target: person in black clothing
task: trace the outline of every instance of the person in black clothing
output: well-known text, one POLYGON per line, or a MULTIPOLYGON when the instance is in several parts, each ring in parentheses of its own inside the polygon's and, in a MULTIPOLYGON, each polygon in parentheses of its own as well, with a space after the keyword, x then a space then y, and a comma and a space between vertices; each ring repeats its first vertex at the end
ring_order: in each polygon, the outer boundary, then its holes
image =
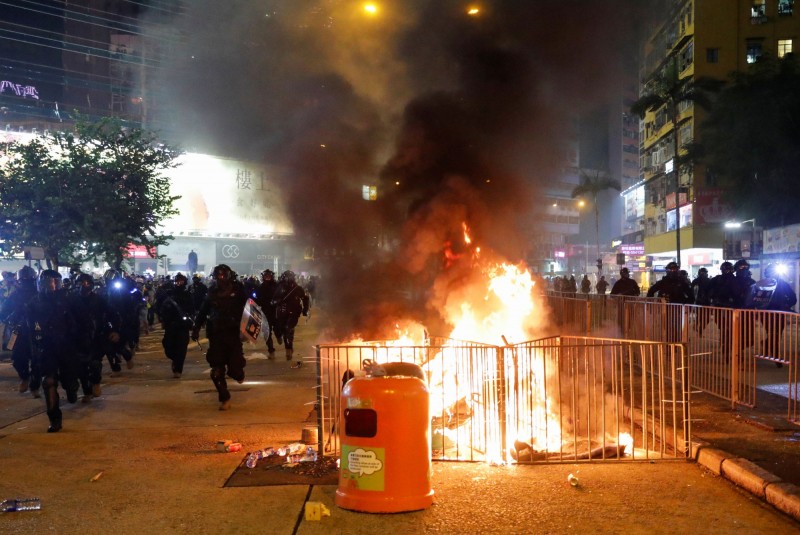
POLYGON ((712 278, 709 288, 709 297, 711 306, 715 308, 712 311, 712 315, 720 331, 720 348, 724 354, 728 354, 731 335, 732 321, 729 315, 718 309, 721 308, 737 308, 737 300, 738 290, 736 278, 734 274, 733 263, 726 261, 720 265, 720 274, 712 278))
POLYGON ((275 328, 276 313, 275 306, 271 303, 278 285, 274 278, 274 272, 268 269, 262 272, 262 282, 255 292, 255 300, 261 309, 268 324, 267 328, 262 327, 268 350, 268 359, 274 359, 275 349, 272 336, 275 328))
POLYGON ((113 372, 118 374, 121 370, 121 362, 120 357, 125 360, 128 369, 134 368, 133 355, 131 350, 135 337, 134 331, 138 332, 139 321, 138 314, 138 307, 141 303, 141 294, 121 273, 113 269, 109 269, 104 273, 105 287, 103 296, 108 307, 116 318, 118 323, 114 325, 114 332, 118 333, 107 347, 106 356, 113 372), (134 293, 138 293, 139 304, 137 302, 134 293))
POLYGON ((735 308, 745 308, 746 301, 750 294, 751 287, 755 284, 755 280, 751 277, 750 266, 749 262, 744 259, 740 259, 733 266, 735 277, 735 308))
POLYGON ((707 306, 711 304, 710 292, 711 280, 708 276, 708 270, 704 267, 699 269, 697 278, 692 281, 691 286, 693 291, 695 304, 700 305, 707 306))
POLYGON ((193 274, 197 271, 198 267, 198 256, 196 252, 192 249, 188 254, 187 261, 187 269, 189 274, 193 274))
POLYGON ((227 386, 226 375, 240 383, 244 382, 245 374, 244 369, 246 364, 240 334, 240 325, 243 313, 248 297, 242 285, 234 279, 231 269, 225 263, 214 267, 213 274, 214 281, 204 302, 199 310, 191 336, 192 340, 199 340, 200 329, 207 323, 206 332, 209 342, 209 348, 205 358, 211 366, 211 379, 217 390, 221 410, 229 410, 231 405, 231 396, 227 386))
POLYGON ((112 339, 118 339, 118 334, 112 328, 120 322, 112 317, 113 313, 108 307, 106 303, 94 290, 95 283, 93 277, 88 274, 80 274, 76 279, 77 291, 72 294, 72 302, 78 324, 76 347, 78 362, 78 374, 83 393, 83 402, 87 403, 94 397, 99 397, 102 393, 101 389, 102 361, 104 355, 111 350, 109 346, 113 344, 112 339))
POLYGON ((23 393, 30 390, 34 397, 40 397, 39 390, 41 383, 41 376, 38 372, 37 365, 32 359, 29 333, 23 319, 24 310, 28 303, 34 299, 37 293, 36 282, 36 272, 29 266, 25 266, 17 272, 17 281, 15 290, 5 302, 0 310, 0 316, 6 324, 7 328, 17 332, 17 339, 12 351, 12 364, 20 379, 19 392, 23 393))
POLYGON ((208 292, 208 287, 203 283, 202 278, 196 274, 192 276, 192 284, 189 290, 192 298, 194 310, 198 312, 208 292))
MULTIPOLYGON (((675 262, 669 262, 666 267, 666 275, 647 290, 647 297, 656 297, 665 298, 669 304, 694 304, 694 296, 690 284, 680 273, 679 265, 675 262)), ((683 340, 682 325, 683 311, 678 307, 669 306, 666 310, 667 331, 665 341, 670 342, 677 342, 683 340)))
POLYGON ((285 271, 280 278, 278 286, 272 300, 273 305, 276 311, 275 330, 276 339, 279 343, 283 342, 285 346, 286 360, 291 360, 293 356, 293 345, 295 328, 298 322, 300 315, 307 316, 309 308, 309 299, 304 289, 297 284, 294 272, 290 271, 285 271))
POLYGON ((159 317, 164 329, 162 344, 166 355, 172 362, 172 372, 174 378, 180 378, 183 371, 195 311, 192 297, 186 287, 188 278, 179 272, 175 277, 173 287, 162 302, 159 312, 159 317))
POLYGON ((77 367, 74 346, 78 330, 76 317, 65 293, 61 288, 61 276, 57 271, 48 269, 42 271, 38 279, 37 286, 38 294, 26 307, 24 314, 27 328, 29 332, 33 358, 37 363, 42 376, 46 410, 50 423, 47 431, 51 433, 60 431, 62 427, 62 413, 59 406, 58 382, 67 392, 67 400, 71 403, 76 402, 78 388, 77 367))
POLYGON ((623 267, 620 271, 620 280, 616 281, 613 286, 611 292, 612 295, 639 296, 641 292, 639 287, 635 280, 630 277, 630 273, 628 267, 623 267))
POLYGON ((605 276, 601 276, 599 281, 597 282, 596 286, 596 290, 598 294, 603 295, 605 294, 607 289, 609 285, 607 281, 605 280, 605 276))
POLYGON ((666 267, 666 275, 652 286, 650 288, 647 293, 648 297, 657 297, 666 298, 669 303, 690 304, 694 304, 694 296, 690 284, 681 276, 678 264, 675 262, 669 262, 666 267))

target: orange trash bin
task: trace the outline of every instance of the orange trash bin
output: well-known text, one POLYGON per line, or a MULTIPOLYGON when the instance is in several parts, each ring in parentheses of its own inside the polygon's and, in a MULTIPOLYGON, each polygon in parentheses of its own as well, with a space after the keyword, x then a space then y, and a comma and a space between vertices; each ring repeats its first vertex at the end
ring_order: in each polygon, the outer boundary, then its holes
POLYGON ((335 497, 335 504, 343 509, 374 513, 394 513, 425 509, 432 504, 434 493, 431 486, 431 455, 429 394, 420 366, 404 363, 389 363, 373 369, 373 374, 354 378, 347 382, 342 392, 340 437, 341 451, 339 484, 335 497))

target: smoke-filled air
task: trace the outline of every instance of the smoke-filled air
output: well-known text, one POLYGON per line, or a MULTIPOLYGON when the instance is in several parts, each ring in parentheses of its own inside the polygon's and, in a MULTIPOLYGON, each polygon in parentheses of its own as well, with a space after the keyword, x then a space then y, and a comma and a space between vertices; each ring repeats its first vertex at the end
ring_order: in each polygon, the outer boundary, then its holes
POLYGON ((413 319, 439 335, 453 331, 452 308, 464 309, 454 298, 475 292, 477 301, 491 301, 490 291, 475 283, 475 266, 489 272, 502 262, 522 270, 525 244, 536 233, 543 188, 558 181, 570 156, 574 119, 582 111, 599 105, 618 88, 622 60, 637 51, 632 38, 648 2, 637 0, 503 0, 479 2, 448 0, 357 1, 341 0, 191 0, 171 27, 183 40, 167 57, 166 80, 158 80, 169 100, 163 103, 174 115, 183 148, 261 162, 281 169, 280 190, 290 211, 298 242, 315 247, 319 262, 334 337, 384 338, 395 320, 413 319), (377 200, 367 201, 362 198, 362 185, 377 185, 377 200))

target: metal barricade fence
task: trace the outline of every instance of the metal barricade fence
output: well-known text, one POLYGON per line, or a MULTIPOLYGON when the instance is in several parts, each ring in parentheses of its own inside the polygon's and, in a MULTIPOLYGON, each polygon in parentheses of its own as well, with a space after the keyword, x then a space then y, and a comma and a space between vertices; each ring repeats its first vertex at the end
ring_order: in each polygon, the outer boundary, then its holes
POLYGON ((519 462, 556 462, 601 459, 683 458, 689 454, 689 398, 686 361, 681 345, 576 337, 557 337, 503 347, 435 338, 420 346, 395 346, 376 343, 356 346, 326 345, 317 346, 319 451, 334 456, 339 450, 341 392, 345 381, 369 362, 412 362, 423 367, 431 395, 431 429, 434 458, 473 461, 506 461, 509 455, 517 456, 519 462))
MULTIPOLYGON (((788 312, 748 310, 691 305, 671 304, 656 298, 626 297, 616 308, 619 338, 626 340, 642 340, 685 344, 691 360, 691 383, 693 387, 740 405, 754 407, 757 403, 757 359, 765 360, 788 367, 785 389, 780 393, 788 398, 787 419, 794 422, 800 421, 800 373, 797 368, 800 363, 800 315, 788 312)), ((593 301, 586 299, 587 307, 581 315, 570 311, 570 306, 577 310, 577 305, 564 303, 565 298, 548 292, 547 300, 557 325, 566 333, 595 334, 599 327, 613 321, 611 299, 617 296, 608 296, 603 314, 592 311, 593 301)))
POLYGON ((508 435, 513 438, 518 462, 569 462, 599 460, 685 459, 690 453, 691 427, 688 364, 682 345, 585 337, 555 337, 506 347, 506 358, 511 357, 512 362, 506 377, 508 435))

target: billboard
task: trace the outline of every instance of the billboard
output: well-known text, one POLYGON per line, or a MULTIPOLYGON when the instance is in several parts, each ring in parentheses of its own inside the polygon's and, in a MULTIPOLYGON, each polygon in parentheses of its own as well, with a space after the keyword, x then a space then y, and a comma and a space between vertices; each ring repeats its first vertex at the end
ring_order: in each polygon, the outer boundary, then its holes
POLYGON ((625 221, 633 221, 644 217, 645 203, 645 190, 644 185, 642 185, 624 194, 625 210, 625 221))
POLYGON ((235 235, 242 238, 263 238, 273 234, 288 235, 293 233, 293 227, 286 212, 285 203, 277 184, 278 172, 276 168, 254 163, 221 158, 208 155, 189 153, 178 158, 178 167, 165 171, 164 175, 169 178, 171 194, 181 196, 174 204, 178 214, 164 221, 159 230, 174 235, 189 234, 203 236, 235 235))

